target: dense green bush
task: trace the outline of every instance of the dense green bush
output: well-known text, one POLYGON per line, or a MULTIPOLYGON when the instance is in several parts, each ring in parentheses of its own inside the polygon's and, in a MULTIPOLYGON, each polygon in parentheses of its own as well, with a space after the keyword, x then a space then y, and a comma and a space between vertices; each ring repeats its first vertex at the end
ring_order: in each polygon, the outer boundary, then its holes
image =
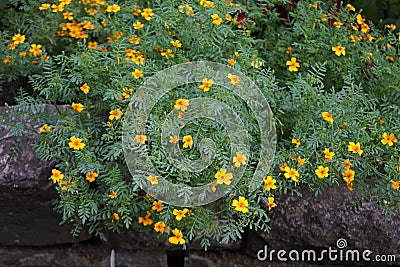
MULTIPOLYGON (((123 227, 144 230, 154 229, 174 244, 199 240, 205 249, 212 240, 227 242, 239 238, 246 227, 268 231, 269 212, 279 207, 279 198, 274 198, 275 194, 298 193, 299 186, 306 185, 318 195, 327 187, 344 186, 353 191, 357 201, 371 201, 390 215, 398 212, 400 203, 399 187, 400 151, 396 137, 400 134, 398 97, 399 93, 399 37, 394 25, 379 31, 349 6, 344 6, 334 15, 327 11, 329 7, 305 1, 291 6, 286 19, 280 18, 273 3, 261 3, 245 6, 224 1, 197 1, 189 4, 183 1, 128 1, 108 2, 99 0, 63 1, 56 2, 21 2, 20 9, 2 18, 9 20, 1 33, 3 62, 0 69, 5 81, 28 75, 34 91, 32 96, 20 90, 17 107, 20 113, 29 114, 39 121, 40 128, 33 130, 38 141, 34 146, 39 157, 46 160, 57 159, 57 164, 49 176, 60 196, 55 205, 65 223, 74 223, 73 235, 77 235, 84 225, 89 226, 89 232, 104 238, 104 229, 118 230, 123 227), (216 160, 202 173, 189 173, 169 164, 160 144, 161 129, 168 113, 179 101, 206 95, 225 103, 238 113, 248 132, 251 150, 246 160, 236 158, 246 169, 243 177, 230 193, 214 203, 198 207, 177 207, 163 203, 145 194, 131 178, 124 159, 121 141, 123 120, 131 101, 135 102, 143 92, 137 90, 143 81, 159 71, 174 65, 193 61, 213 61, 231 66, 255 81, 270 105, 275 117, 278 139, 276 155, 269 173, 265 173, 264 186, 250 193, 247 189, 260 153, 260 130, 251 108, 230 91, 206 82, 179 87, 167 93, 152 111, 145 135, 137 137, 137 142, 148 145, 155 166, 172 181, 192 185, 218 181, 223 173, 220 169, 233 164, 229 156, 231 138, 219 123, 205 118, 193 120, 182 129, 181 135, 192 136, 194 140, 171 140, 179 144, 185 157, 193 160, 199 157, 199 141, 208 138, 214 139, 217 150, 216 160), (36 113, 43 104, 55 105, 55 112, 36 113)), ((22 125, 14 124, 15 132, 22 134, 22 125)))

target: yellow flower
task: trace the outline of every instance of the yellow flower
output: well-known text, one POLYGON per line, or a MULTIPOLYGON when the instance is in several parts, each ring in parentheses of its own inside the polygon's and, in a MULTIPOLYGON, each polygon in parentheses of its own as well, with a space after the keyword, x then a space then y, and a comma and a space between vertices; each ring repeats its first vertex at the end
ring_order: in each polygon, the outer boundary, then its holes
POLYGON ((74 19, 73 14, 72 12, 67 12, 69 11, 63 13, 63 18, 69 20, 73 20, 74 19))
POLYGON ((51 6, 51 5, 47 3, 43 3, 39 8, 39 10, 46 10, 50 8, 51 6))
POLYGON ((218 16, 220 15, 216 14, 212 14, 211 16, 213 20, 212 24, 216 25, 216 26, 220 25, 223 21, 223 19, 218 16))
POLYGON ((246 164, 246 157, 242 154, 240 152, 236 152, 236 156, 233 157, 233 162, 236 168, 240 167, 241 164, 244 165, 246 164))
POLYGON ((181 231, 176 228, 173 231, 172 229, 172 234, 175 236, 169 237, 168 241, 172 244, 184 244, 185 242, 184 238, 183 240, 183 235, 181 231))
POLYGON ((298 165, 301 166, 305 164, 306 159, 304 158, 298 157, 297 162, 298 160, 298 165))
POLYGON ((297 182, 298 182, 298 180, 299 174, 297 170, 289 167, 285 167, 284 169, 285 173, 284 174, 285 178, 289 179, 289 177, 292 181, 297 182))
POLYGON ((169 42, 175 47, 180 48, 182 45, 180 41, 178 40, 173 40, 169 42))
POLYGON ((248 202, 244 197, 240 196, 239 196, 238 200, 234 199, 232 203, 232 206, 235 207, 235 210, 243 213, 247 213, 249 212, 248 207, 248 202))
POLYGON ((389 136, 385 131, 382 136, 381 144, 382 143, 384 145, 393 146, 393 143, 397 143, 398 141, 399 140, 395 137, 394 133, 391 133, 389 136))
POLYGON ((344 24, 343 23, 336 21, 332 24, 337 28, 342 28, 340 27, 344 24))
POLYGON ((51 131, 51 127, 47 124, 45 124, 41 127, 40 127, 39 131, 41 132, 39 133, 46 133, 50 131, 51 131))
POLYGON ((268 210, 270 210, 278 205, 275 203, 274 202, 274 197, 268 197, 268 210))
POLYGON ((154 230, 157 232, 164 233, 165 231, 166 226, 164 222, 162 221, 160 221, 154 224, 154 230))
POLYGON ((120 109, 122 108, 117 108, 119 109, 112 110, 108 113, 110 114, 109 116, 109 120, 119 120, 123 114, 122 110, 120 109))
POLYGON ((281 172, 285 172, 285 168, 288 166, 286 162, 279 167, 281 172))
POLYGON ((332 159, 335 154, 333 151, 329 151, 329 148, 325 148, 323 152, 325 156, 325 162, 328 162, 326 161, 332 160, 332 159))
POLYGON ((321 17, 321 21, 324 22, 328 21, 327 20, 326 16, 327 18, 327 14, 323 13, 322 13, 321 17))
POLYGON ((345 175, 343 179, 347 184, 350 184, 353 180, 354 182, 354 178, 355 172, 353 170, 347 169, 345 171, 345 175))
POLYGON ((119 216, 118 213, 113 213, 112 218, 112 222, 117 221, 119 220, 119 216))
POLYGON ((174 107, 177 110, 186 111, 189 105, 189 100, 183 99, 180 99, 176 100, 174 107))
POLYGON ((360 147, 360 143, 358 141, 356 144, 353 142, 349 142, 348 149, 348 151, 353 153, 357 153, 361 156, 363 152, 360 147))
POLYGON ((233 86, 238 84, 239 82, 239 77, 235 75, 229 73, 227 76, 230 80, 230 84, 233 85, 233 86))
POLYGON ((90 90, 90 86, 86 83, 80 87, 80 89, 83 93, 84 91, 84 94, 88 94, 88 93, 90 90))
POLYGON ((344 168, 346 169, 350 169, 350 168, 352 165, 349 159, 346 159, 343 164, 344 164, 344 168))
POLYGON ((203 91, 204 92, 206 92, 210 90, 211 86, 212 86, 214 81, 211 79, 203 78, 202 83, 203 84, 199 86, 199 89, 203 91))
POLYGON ((51 179, 52 179, 54 184, 61 181, 62 180, 64 176, 60 171, 56 169, 52 169, 52 174, 51 179))
POLYGON ((228 172, 224 169, 222 168, 213 176, 217 179, 216 183, 219 184, 224 184, 229 185, 231 184, 231 180, 233 177, 232 173, 226 173, 228 172))
POLYGON ((292 143, 295 144, 296 144, 296 148, 298 148, 300 145, 301 144, 300 139, 294 139, 296 138, 292 139, 292 143))
POLYGON ((115 12, 113 13, 120 11, 120 7, 116 4, 112 4, 114 5, 108 6, 106 11, 109 12, 115 12))
POLYGON ((88 172, 88 174, 86 176, 86 180, 88 180, 90 182, 94 182, 95 180, 99 175, 95 172, 88 172))
POLYGON ((350 5, 352 4, 347 4, 346 7, 351 11, 355 12, 355 10, 354 6, 350 5))
POLYGON ((369 28, 368 24, 363 23, 362 25, 361 23, 361 31, 365 33, 367 33, 369 31, 370 27, 369 28))
POLYGON ((390 180, 391 184, 392 182, 391 188, 398 191, 400 187, 400 180, 396 181, 390 180))
POLYGON ((159 176, 155 176, 149 175, 151 176, 148 176, 147 180, 153 185, 154 185, 158 184, 158 180, 159 176))
POLYGON ((179 210, 175 209, 174 208, 173 213, 176 217, 175 219, 178 221, 183 220, 181 219, 187 216, 185 215, 188 211, 187 207, 186 209, 185 207, 183 210, 179 210))
POLYGON ((322 178, 328 177, 329 173, 328 173, 329 171, 329 167, 327 167, 319 166, 315 171, 315 173, 319 179, 324 179, 322 178))
POLYGON ((392 24, 388 25, 386 25, 386 29, 387 28, 391 30, 395 30, 396 29, 396 25, 392 24))
POLYGON ((297 72, 299 67, 300 67, 300 64, 298 63, 296 58, 294 57, 292 57, 291 60, 286 62, 286 65, 289 66, 289 71, 292 72, 297 72))
POLYGON ((264 188, 266 191, 270 191, 271 189, 275 189, 277 188, 275 184, 276 183, 276 179, 273 179, 272 176, 267 176, 266 180, 264 177, 264 181, 265 185, 264 188))
POLYGON ((162 205, 163 207, 163 202, 160 200, 156 201, 153 202, 152 210, 154 210, 158 212, 162 211, 163 210, 162 205))
POLYGON ((146 216, 144 217, 140 217, 138 218, 138 222, 141 223, 145 226, 150 225, 154 222, 153 221, 151 218, 150 220, 151 212, 147 211, 146 216))
POLYGON ((228 59, 228 65, 232 67, 236 64, 236 60, 232 59, 228 59))
POLYGON ((84 106, 80 103, 74 103, 73 101, 72 105, 71 105, 74 111, 79 113, 83 111, 84 110, 84 106))
POLYGON ((186 148, 191 148, 193 145, 193 139, 191 135, 186 135, 188 136, 184 136, 182 140, 183 144, 183 147, 186 148))
POLYGON ((332 113, 331 115, 329 112, 322 112, 322 118, 327 122, 331 124, 332 124, 334 120, 333 119, 332 113))
POLYGON ((170 141, 168 142, 174 143, 174 144, 178 142, 178 140, 179 140, 177 136, 170 136, 170 141))
POLYGON ((143 73, 142 70, 138 69, 136 69, 132 72, 132 76, 133 75, 135 79, 139 79, 139 78, 143 77, 143 73))
POLYGON ((167 49, 167 51, 165 52, 161 52, 161 56, 165 57, 167 59, 172 58, 175 56, 172 54, 172 50, 171 49, 167 49))
POLYGON ((341 55, 345 56, 345 47, 339 46, 334 46, 333 48, 332 46, 332 51, 334 51, 337 56, 341 56, 341 55))
POLYGON ((318 7, 318 5, 319 4, 316 3, 312 4, 312 8, 313 6, 316 10, 318 7))
POLYGON ((154 14, 152 9, 150 8, 145 8, 141 13, 142 16, 145 20, 150 21, 150 20, 153 16, 154 14))
POLYGON ((16 45, 24 43, 25 39, 25 35, 22 35, 18 33, 19 34, 14 35, 12 38, 13 42, 14 41, 13 43, 16 45))
POLYGON ((31 48, 29 51, 31 55, 36 56, 40 55, 42 52, 41 47, 43 46, 39 44, 33 44, 32 43, 31 48))
POLYGON ((113 190, 109 196, 108 194, 109 198, 113 199, 116 198, 117 194, 118 193, 113 190))
POLYGON ((133 25, 134 29, 139 30, 143 28, 144 24, 138 21, 139 22, 134 23, 133 25))
POLYGON ((91 49, 96 49, 98 45, 98 43, 96 42, 88 42, 88 48, 91 49))
POLYGON ((135 138, 136 142, 140 143, 141 144, 145 144, 145 143, 147 140, 147 136, 145 135, 136 135, 135 138))
POLYGON ((58 5, 52 4, 51 7, 52 8, 54 13, 61 12, 64 10, 64 5, 62 4, 58 5))
POLYGON ((357 20, 357 24, 362 25, 365 21, 365 19, 360 15, 362 14, 357 14, 356 18, 357 20))
POLYGON ((73 150, 78 150, 83 149, 86 145, 81 141, 83 140, 74 136, 73 136, 70 138, 71 142, 69 142, 69 147, 75 149, 73 150))

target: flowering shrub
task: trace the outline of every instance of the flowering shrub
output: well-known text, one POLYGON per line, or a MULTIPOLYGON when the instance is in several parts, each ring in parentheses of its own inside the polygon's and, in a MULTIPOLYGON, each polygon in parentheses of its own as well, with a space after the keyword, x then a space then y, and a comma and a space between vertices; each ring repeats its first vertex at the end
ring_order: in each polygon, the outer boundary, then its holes
MULTIPOLYGON (((18 110, 35 118, 41 124, 33 133, 38 140, 34 146, 39 158, 58 161, 49 177, 60 196, 55 205, 64 222, 74 224, 73 234, 77 236, 84 225, 89 226, 89 232, 104 238, 104 229, 118 230, 122 228, 154 231, 171 243, 183 245, 197 239, 205 249, 212 240, 224 243, 239 238, 246 227, 268 231, 269 213, 280 206, 276 194, 297 193, 300 186, 307 186, 317 194, 323 194, 323 188, 342 185, 353 192, 357 201, 371 201, 390 215, 398 212, 400 203, 400 151, 397 138, 400 134, 399 115, 399 39, 395 26, 388 25, 383 32, 378 31, 350 6, 343 6, 334 13, 327 11, 329 7, 305 2, 287 5, 286 18, 281 17, 272 3, 245 6, 227 1, 153 1, 146 3, 139 1, 62 0, 50 2, 23 2, 21 10, 7 25, 7 31, 2 32, 1 51, 5 51, 0 72, 5 80, 28 75, 35 95, 29 95, 21 90, 18 100, 18 110), (269 171, 264 173, 263 185, 250 193, 248 187, 261 153, 261 134, 257 119, 251 107, 235 94, 216 83, 212 77, 204 77, 200 82, 179 86, 164 94, 132 141, 148 148, 150 161, 166 179, 182 185, 212 184, 211 191, 215 192, 231 183, 235 177, 230 169, 243 168, 243 177, 226 196, 208 205, 195 207, 170 205, 145 193, 132 179, 125 161, 122 144, 123 121, 130 109, 147 91, 138 90, 144 81, 159 71, 175 65, 194 61, 214 61, 234 68, 225 78, 233 88, 242 82, 234 71, 240 71, 255 82, 268 102, 274 115, 278 139, 275 158, 269 171), (221 123, 202 116, 180 125, 182 135, 169 135, 167 142, 177 145, 185 158, 192 161, 202 161, 202 140, 213 139, 215 150, 214 160, 201 172, 190 172, 171 164, 163 150, 161 136, 163 124, 172 109, 181 120, 190 112, 195 98, 204 96, 219 100, 238 114, 247 132, 250 148, 248 152, 234 151, 231 159, 230 152, 234 139, 221 123), (55 111, 37 112, 44 104, 55 105, 55 111), (31 26, 23 29, 20 25, 29 21, 31 26)), ((157 175, 147 175, 147 184, 157 185, 161 178, 157 175)), ((21 126, 13 125, 17 132, 21 132, 21 126)))

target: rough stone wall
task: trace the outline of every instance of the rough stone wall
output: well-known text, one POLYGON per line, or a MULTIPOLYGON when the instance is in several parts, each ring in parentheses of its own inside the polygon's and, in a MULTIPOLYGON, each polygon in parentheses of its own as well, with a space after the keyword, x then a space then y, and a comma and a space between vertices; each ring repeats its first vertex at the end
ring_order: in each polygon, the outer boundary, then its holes
MULTIPOLYGON (((83 232, 78 239, 71 238, 69 225, 59 225, 61 217, 53 211, 51 203, 57 196, 48 178, 51 172, 52 163, 38 160, 29 145, 33 141, 14 137, 9 129, 0 118, 0 266, 109 266, 111 249, 115 250, 115 266, 254 266, 319 266, 317 262, 310 263, 290 262, 262 262, 257 259, 257 252, 267 246, 269 250, 314 249, 319 251, 328 247, 337 248, 336 243, 339 238, 344 238, 347 242, 347 248, 361 250, 369 249, 377 254, 395 254, 398 262, 390 264, 400 266, 400 217, 384 218, 379 210, 367 203, 360 210, 353 212, 345 208, 353 193, 343 189, 330 189, 322 197, 314 197, 313 193, 302 190, 303 197, 282 195, 275 198, 279 206, 271 211, 271 233, 255 232, 247 229, 242 240, 227 245, 213 246, 206 253, 193 244, 185 251, 170 245, 165 241, 154 243, 151 234, 136 233, 131 231, 120 234, 108 233, 109 242, 103 242, 83 232), (12 146, 17 142, 25 142, 27 148, 16 157, 10 158, 12 146)), ((334 262, 324 261, 319 264, 331 266, 352 266, 356 265, 375 266, 386 266, 390 263, 380 264, 376 263, 334 262)), ((0 114, 4 114, 7 109, 0 107, 0 114)))

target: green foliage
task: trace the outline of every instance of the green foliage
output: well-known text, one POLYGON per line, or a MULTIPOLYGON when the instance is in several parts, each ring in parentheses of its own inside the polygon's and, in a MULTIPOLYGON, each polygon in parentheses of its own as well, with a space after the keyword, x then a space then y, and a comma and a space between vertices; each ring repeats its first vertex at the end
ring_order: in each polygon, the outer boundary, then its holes
MULTIPOLYGON (((245 228, 268 231, 269 213, 279 207, 279 197, 273 198, 275 194, 298 194, 298 186, 305 186, 317 194, 324 194, 324 189, 335 186, 346 186, 352 190, 357 201, 371 201, 390 215, 399 211, 400 195, 395 185, 400 173, 400 147, 396 142, 391 146, 381 143, 384 133, 400 136, 399 109, 399 39, 397 31, 386 28, 380 31, 370 23, 368 33, 353 29, 357 14, 344 6, 336 17, 327 12, 329 6, 313 7, 311 2, 300 2, 289 12, 290 21, 283 22, 273 4, 263 5, 258 1, 247 6, 230 4, 226 1, 214 1, 214 7, 206 7, 195 1, 189 5, 183 1, 118 1, 119 12, 106 11, 114 2, 81 0, 65 4, 63 12, 54 12, 55 7, 39 11, 41 4, 36 1, 10 1, 4 5, 11 11, 0 18, 5 25, 0 34, 0 51, 11 60, 0 65, 4 80, 13 80, 20 76, 28 77, 34 91, 33 96, 21 91, 18 97, 17 114, 31 117, 36 128, 30 130, 38 140, 34 147, 40 159, 57 161, 50 178, 60 196, 54 207, 62 216, 62 222, 75 224, 72 233, 76 237, 85 225, 90 232, 104 239, 106 230, 134 229, 140 231, 152 231, 156 222, 164 222, 169 228, 158 236, 164 239, 175 228, 182 230, 186 242, 198 240, 205 249, 214 241, 225 243, 240 238, 245 228), (122 147, 122 121, 130 103, 145 93, 138 90, 143 80, 168 67, 181 63, 202 60, 229 64, 255 81, 268 101, 275 116, 278 139, 277 151, 272 168, 265 176, 273 176, 277 188, 268 190, 261 188, 249 194, 248 187, 260 154, 260 130, 251 108, 230 91, 214 84, 208 93, 198 89, 199 84, 191 84, 177 88, 166 94, 152 111, 146 126, 147 146, 153 163, 161 174, 175 183, 195 186, 212 182, 216 172, 230 161, 230 136, 218 122, 205 118, 193 120, 182 128, 181 135, 193 135, 194 148, 182 148, 183 155, 191 160, 199 158, 197 142, 206 138, 212 139, 216 147, 215 161, 202 172, 190 173, 169 163, 160 141, 161 130, 167 115, 179 98, 190 99, 204 95, 227 104, 239 115, 248 133, 251 151, 243 178, 228 195, 208 205, 186 209, 186 217, 178 221, 172 211, 185 208, 164 204, 159 212, 153 209, 156 200, 146 195, 132 179, 125 162, 122 147), (235 210, 232 202, 243 196, 248 202, 248 213, 235 210), (348 159, 355 174, 352 181, 345 182, 346 171, 344 163, 348 159), (80 138, 85 147, 77 149, 70 145, 71 137, 80 138), (316 171, 321 166, 330 168, 327 177, 317 178, 316 171), (352 153, 348 148, 350 142, 359 143, 363 153, 352 153), (11 49, 16 33, 26 36, 26 40, 11 49), (299 65, 294 72, 287 69, 291 59, 295 57, 299 65), (337 56, 332 47, 345 47, 345 55, 337 56), (32 44, 42 44, 41 52, 34 56, 32 44), (323 152, 327 147, 336 154, 328 160, 323 152), (218 14, 223 21, 220 25, 213 24, 213 14, 218 14), (239 11, 246 14, 246 20, 237 22, 239 11), (332 123, 322 117, 324 111, 332 115, 332 123), (340 27, 330 26, 331 19, 342 22, 340 27), (150 8, 154 15, 144 15, 144 8, 150 8), (136 30, 133 23, 142 22, 144 27, 136 30), (153 222, 149 225, 142 224, 145 218, 153 222), (71 105, 83 104, 83 111, 71 105), (290 177, 290 171, 297 171, 299 175, 290 177), (300 139, 297 148, 291 139, 300 139), (181 47, 170 43, 180 40, 181 47), (62 180, 56 173, 57 169, 63 174, 62 180), (278 207, 271 207, 273 201, 278 202, 278 207), (84 93, 85 85, 91 88, 84 93), (70 21, 66 10, 73 17, 70 21)), ((13 123, 14 131, 22 135, 23 124, 13 123)))

